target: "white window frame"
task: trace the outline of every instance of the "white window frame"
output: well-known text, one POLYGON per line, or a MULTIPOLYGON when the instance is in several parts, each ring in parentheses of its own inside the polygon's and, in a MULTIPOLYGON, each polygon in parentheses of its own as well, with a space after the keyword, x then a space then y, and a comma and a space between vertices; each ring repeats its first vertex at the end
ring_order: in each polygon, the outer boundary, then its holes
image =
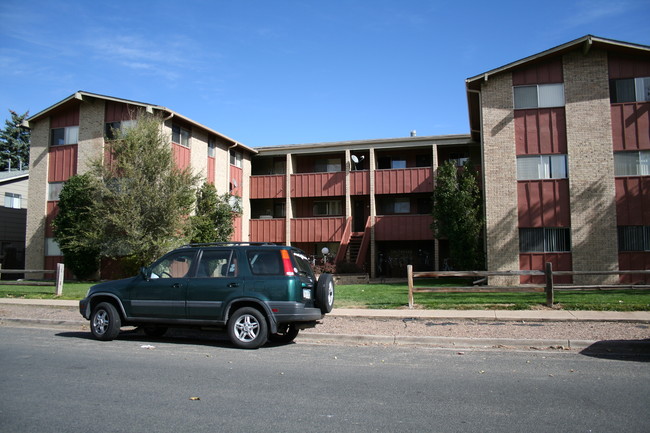
POLYGON ((215 140, 211 139, 209 139, 208 144, 208 157, 215 158, 216 156, 216 144, 215 140))
POLYGON ((635 77, 637 78, 614 79, 610 81, 611 91, 610 91, 612 103, 646 102, 650 101, 650 77, 635 77), (617 84, 621 82, 625 82, 627 81, 631 81, 634 87, 634 100, 621 100, 623 95, 619 94, 617 84))
POLYGON ((180 145, 187 148, 190 148, 191 131, 176 124, 172 124, 172 142, 180 145))
POLYGON ((21 202, 22 198, 21 194, 8 192, 5 192, 4 206, 8 208, 19 209, 21 208, 21 202))
POLYGON ((513 86, 513 105, 515 110, 522 109, 548 108, 565 106, 564 83, 554 83, 550 84, 541 84, 517 86, 513 86), (527 101, 522 101, 520 95, 519 99, 517 94, 522 95, 525 89, 531 89, 535 87, 536 101, 533 103, 527 103, 527 101), (557 101, 553 94, 559 90, 561 93, 561 102, 557 101))
POLYGON ((69 145, 78 143, 79 133, 79 126, 67 126, 69 127, 56 128, 52 128, 51 131, 50 146, 58 146, 69 145), (59 130, 63 130, 63 142, 54 143, 54 132, 59 130))
POLYGON ((230 165, 232 165, 239 168, 242 168, 243 164, 243 154, 242 152, 231 149, 230 152, 230 165))
POLYGON ((650 175, 650 150, 641 150, 639 151, 632 151, 614 152, 615 176, 619 177, 630 176, 646 176, 650 175))
POLYGON ((517 156, 517 180, 531 180, 554 179, 559 179, 568 178, 568 166, 566 154, 549 154, 545 155, 525 155, 517 156), (535 164, 535 159, 537 162, 537 175, 526 174, 526 162, 535 164))

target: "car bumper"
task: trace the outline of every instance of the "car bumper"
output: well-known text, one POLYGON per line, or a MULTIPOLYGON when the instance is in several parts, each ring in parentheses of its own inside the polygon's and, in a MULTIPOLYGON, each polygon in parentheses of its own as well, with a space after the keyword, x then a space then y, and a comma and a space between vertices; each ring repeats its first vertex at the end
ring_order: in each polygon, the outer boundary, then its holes
POLYGON ((269 306, 274 316, 277 323, 304 322, 309 322, 322 319, 324 316, 319 308, 306 307, 304 304, 296 302, 270 302, 269 306))

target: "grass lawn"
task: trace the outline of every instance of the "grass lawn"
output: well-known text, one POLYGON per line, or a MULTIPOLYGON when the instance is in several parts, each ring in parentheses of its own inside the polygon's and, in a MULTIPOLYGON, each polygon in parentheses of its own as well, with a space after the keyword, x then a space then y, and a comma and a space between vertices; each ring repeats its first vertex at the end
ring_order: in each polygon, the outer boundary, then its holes
MULTIPOLYGON (((414 293, 415 307, 427 309, 530 309, 545 305, 545 293, 414 293)), ((650 311, 650 290, 615 290, 609 291, 555 292, 555 303, 563 309, 572 310, 624 311, 650 311)), ((399 283, 356 285, 340 285, 336 287, 335 308, 358 308, 383 309, 408 308, 408 288, 405 282, 399 283)), ((10 298, 55 299, 53 286, 9 286, 0 284, 0 297, 10 298)), ((59 299, 80 299, 84 297, 88 289, 93 283, 65 282, 62 295, 59 299)), ((455 279, 442 279, 432 280, 422 279, 416 281, 416 286, 423 287, 446 286, 458 286, 466 283, 455 279)))

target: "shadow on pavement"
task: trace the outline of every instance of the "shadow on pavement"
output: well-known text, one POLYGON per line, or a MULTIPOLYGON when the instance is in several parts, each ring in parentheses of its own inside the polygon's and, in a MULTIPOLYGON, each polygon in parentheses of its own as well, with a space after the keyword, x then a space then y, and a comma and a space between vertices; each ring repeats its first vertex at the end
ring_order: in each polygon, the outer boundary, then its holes
POLYGON ((581 354, 587 356, 606 359, 643 362, 650 362, 650 339, 642 340, 607 340, 599 341, 582 350, 581 354))

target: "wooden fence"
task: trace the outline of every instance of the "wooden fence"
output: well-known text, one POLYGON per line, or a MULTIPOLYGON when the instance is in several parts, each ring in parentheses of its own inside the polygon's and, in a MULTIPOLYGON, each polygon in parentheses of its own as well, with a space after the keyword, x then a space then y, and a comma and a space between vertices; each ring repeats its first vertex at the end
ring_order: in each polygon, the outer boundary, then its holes
POLYGON ((29 274, 31 273, 56 274, 54 281, 10 281, 0 280, 0 285, 18 285, 41 286, 55 286, 55 296, 61 296, 62 294, 64 277, 64 263, 57 263, 56 270, 32 270, 24 269, 20 270, 14 269, 2 269, 0 265, 0 276, 3 274, 29 274))
POLYGON ((409 308, 413 308, 414 304, 413 297, 414 292, 463 293, 498 293, 515 292, 519 293, 532 292, 544 292, 546 296, 546 306, 552 306, 554 302, 554 291, 559 290, 565 291, 604 290, 618 290, 626 288, 645 289, 650 289, 648 285, 624 285, 620 284, 614 285, 554 285, 552 276, 579 275, 610 275, 641 274, 650 275, 650 270, 589 271, 553 271, 552 264, 547 262, 544 271, 534 270, 500 271, 435 271, 413 272, 413 265, 407 265, 408 289, 408 298, 409 308), (436 288, 414 287, 414 278, 462 277, 479 277, 484 278, 492 276, 523 276, 545 276, 545 285, 488 286, 434 287, 436 288))

